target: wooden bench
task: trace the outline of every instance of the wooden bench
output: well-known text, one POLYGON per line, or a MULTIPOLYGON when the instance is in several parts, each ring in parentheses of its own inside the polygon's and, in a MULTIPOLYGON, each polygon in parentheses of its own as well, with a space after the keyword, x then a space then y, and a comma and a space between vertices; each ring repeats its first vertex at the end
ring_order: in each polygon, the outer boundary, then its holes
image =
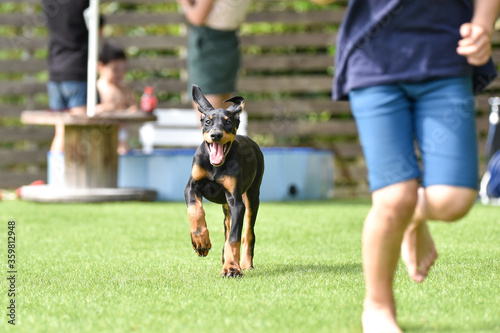
MULTIPOLYGON (((144 154, 152 154, 154 147, 197 147, 204 141, 200 127, 199 113, 191 109, 183 109, 173 108, 171 109, 155 109, 154 114, 158 120, 144 123, 139 130, 139 139, 142 145, 144 154)), ((240 116, 240 125, 237 134, 244 135, 248 134, 246 130, 248 121, 248 115, 244 110, 240 116)))

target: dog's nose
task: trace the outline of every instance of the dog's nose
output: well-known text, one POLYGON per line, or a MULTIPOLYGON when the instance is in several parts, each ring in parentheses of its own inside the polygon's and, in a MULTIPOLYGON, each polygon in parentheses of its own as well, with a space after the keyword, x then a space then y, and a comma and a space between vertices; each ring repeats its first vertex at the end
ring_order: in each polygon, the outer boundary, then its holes
POLYGON ((220 141, 222 139, 223 135, 223 133, 218 131, 216 132, 214 131, 210 133, 210 136, 213 141, 220 141))

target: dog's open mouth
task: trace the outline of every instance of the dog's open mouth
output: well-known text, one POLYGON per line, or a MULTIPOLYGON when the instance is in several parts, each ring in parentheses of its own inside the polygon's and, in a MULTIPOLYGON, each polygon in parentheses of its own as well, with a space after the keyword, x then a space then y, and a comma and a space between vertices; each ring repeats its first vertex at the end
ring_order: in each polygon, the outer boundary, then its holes
POLYGON ((210 143, 206 142, 210 157, 210 163, 215 166, 218 166, 223 164, 226 156, 230 149, 233 142, 229 142, 225 144, 218 143, 216 142, 210 143))

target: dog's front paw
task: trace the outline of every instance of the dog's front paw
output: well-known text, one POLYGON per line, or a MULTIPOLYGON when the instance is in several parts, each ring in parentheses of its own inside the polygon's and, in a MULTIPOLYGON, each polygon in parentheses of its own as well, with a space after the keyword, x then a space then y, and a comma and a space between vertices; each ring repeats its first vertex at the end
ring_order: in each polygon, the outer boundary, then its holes
POLYGON ((232 263, 225 263, 223 267, 222 273, 222 277, 239 277, 243 276, 242 271, 238 264, 234 262, 230 262, 232 263))
POLYGON ((203 257, 207 256, 209 251, 211 248, 211 244, 209 236, 209 232, 207 228, 197 228, 196 230, 192 231, 191 230, 191 235, 192 245, 195 251, 197 252, 198 256, 203 257))

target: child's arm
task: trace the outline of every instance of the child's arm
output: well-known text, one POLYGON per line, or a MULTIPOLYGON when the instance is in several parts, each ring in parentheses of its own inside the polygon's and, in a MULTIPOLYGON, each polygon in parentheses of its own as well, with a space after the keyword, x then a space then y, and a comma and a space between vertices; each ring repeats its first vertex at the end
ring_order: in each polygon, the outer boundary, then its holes
POLYGON ((114 111, 116 110, 116 106, 113 99, 114 94, 113 89, 112 89, 104 82, 98 79, 97 84, 97 89, 99 94, 100 102, 100 103, 96 105, 96 109, 95 110, 96 114, 102 113, 105 112, 114 111))
POLYGON ((97 104, 95 110, 96 114, 98 114, 106 112, 112 112, 120 110, 116 107, 115 103, 108 102, 106 103, 100 102, 102 103, 97 104))
POLYGON ((178 2, 182 8, 188 22, 196 26, 201 26, 209 14, 212 8, 214 0, 178 0, 178 2))
POLYGON ((119 86, 109 85, 104 82, 98 81, 97 85, 100 98, 100 104, 96 105, 96 113, 110 112, 117 111, 138 111, 138 106, 135 100, 132 92, 128 86, 124 85, 119 86))
POLYGON ((500 0, 475 0, 474 5, 474 13, 470 23, 464 23, 459 30, 462 37, 458 44, 457 53, 467 58, 467 60, 471 65, 478 66, 485 64, 491 58, 491 36, 493 32, 494 23, 498 16, 498 12, 500 4, 500 0))

